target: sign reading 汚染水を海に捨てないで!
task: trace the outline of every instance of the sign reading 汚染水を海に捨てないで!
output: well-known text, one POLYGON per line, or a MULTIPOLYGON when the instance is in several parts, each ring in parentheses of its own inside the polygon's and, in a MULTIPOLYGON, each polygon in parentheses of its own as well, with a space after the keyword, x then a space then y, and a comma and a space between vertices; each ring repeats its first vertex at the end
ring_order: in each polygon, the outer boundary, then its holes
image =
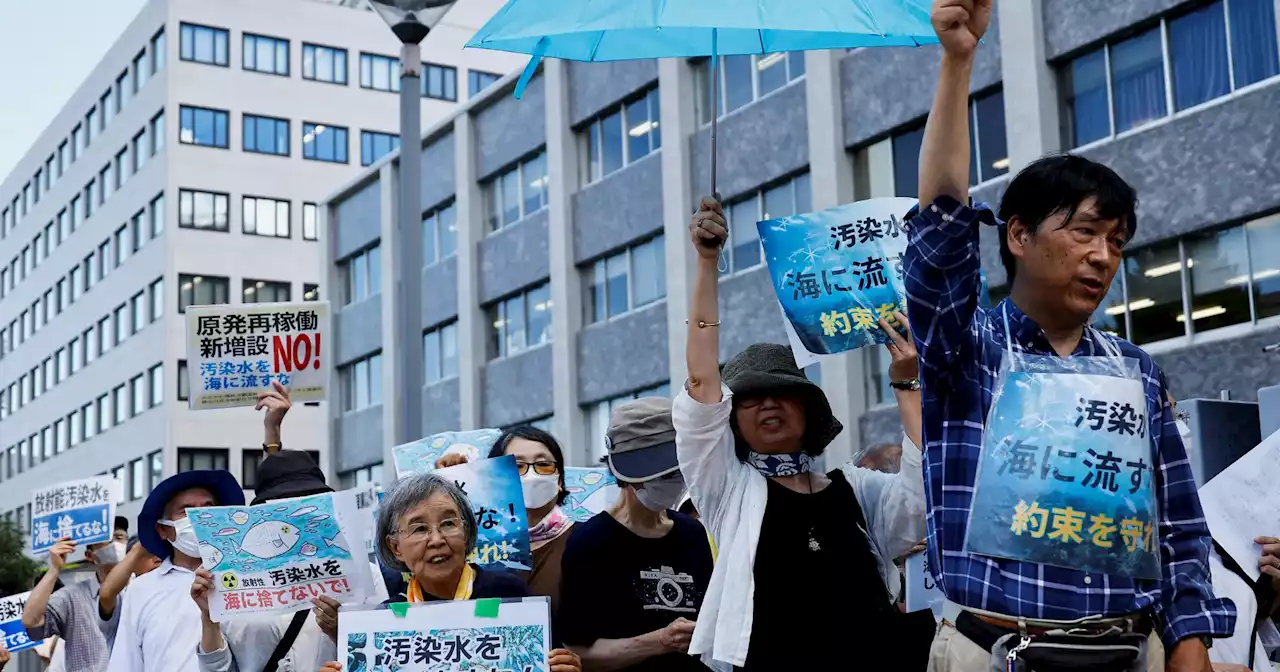
POLYGON ((256 405, 258 393, 271 389, 275 382, 289 388, 292 401, 319 401, 325 399, 329 374, 329 354, 325 347, 330 315, 328 302, 300 302, 238 305, 189 306, 186 311, 187 342, 190 377, 189 407, 198 410, 256 405))
POLYGON ((111 540, 116 506, 121 492, 119 482, 111 475, 101 475, 62 483, 34 491, 31 505, 31 538, 32 552, 36 554, 45 553, 62 539, 69 539, 81 546, 111 540))

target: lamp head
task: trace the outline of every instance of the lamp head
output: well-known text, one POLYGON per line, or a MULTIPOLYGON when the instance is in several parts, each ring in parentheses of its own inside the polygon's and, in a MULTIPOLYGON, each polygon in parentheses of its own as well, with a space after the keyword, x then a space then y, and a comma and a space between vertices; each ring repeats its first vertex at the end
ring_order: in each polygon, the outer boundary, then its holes
POLYGON ((369 0, 370 4, 380 17, 388 24, 399 39, 405 44, 418 44, 424 39, 431 29, 435 27, 457 0, 369 0))

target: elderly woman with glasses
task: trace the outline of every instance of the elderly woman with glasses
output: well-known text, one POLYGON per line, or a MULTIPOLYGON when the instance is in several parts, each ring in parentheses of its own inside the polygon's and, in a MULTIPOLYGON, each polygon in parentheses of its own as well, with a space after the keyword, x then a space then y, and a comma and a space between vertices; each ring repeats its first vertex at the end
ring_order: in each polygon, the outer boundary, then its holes
MULTIPOLYGON (((526 597, 530 594, 523 580, 498 568, 477 566, 466 561, 477 543, 477 522, 465 492, 452 481, 434 474, 412 475, 398 480, 387 495, 378 512, 376 553, 384 566, 411 573, 406 591, 389 599, 387 603, 400 602, 418 603, 436 601, 526 597)), ((581 672, 581 663, 576 655, 566 649, 553 649, 549 655, 550 672, 581 672)), ((336 639, 338 613, 331 608, 317 609, 317 618, 325 630, 336 639)))

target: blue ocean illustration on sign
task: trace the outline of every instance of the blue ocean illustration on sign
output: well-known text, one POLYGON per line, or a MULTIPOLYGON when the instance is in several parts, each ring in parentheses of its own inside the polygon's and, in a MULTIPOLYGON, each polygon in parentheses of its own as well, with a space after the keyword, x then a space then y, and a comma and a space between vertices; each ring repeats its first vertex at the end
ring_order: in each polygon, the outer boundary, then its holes
POLYGON ((294 565, 301 561, 346 560, 352 557, 340 530, 331 495, 316 495, 254 506, 209 508, 196 511, 193 520, 205 566, 212 572, 227 571, 249 574, 268 571, 294 565))
POLYGON ((500 564, 508 569, 527 570, 532 568, 532 556, 528 531, 527 513, 524 504, 523 491, 514 456, 509 455, 496 458, 473 460, 463 464, 433 471, 439 475, 458 483, 466 493, 476 518, 478 533, 476 548, 469 560, 479 565, 500 564))
POLYGON ((439 433, 407 444, 393 448, 393 453, 397 476, 402 476, 412 473, 428 473, 434 470, 436 461, 446 453, 463 455, 470 461, 487 458, 490 450, 503 433, 499 430, 491 429, 439 433))
POLYGON ((818 212, 762 221, 757 224, 774 290, 802 345, 813 354, 834 354, 889 340, 877 323, 881 316, 895 327, 894 311, 905 311, 905 291, 902 279, 901 259, 908 242, 904 216, 916 202, 907 198, 881 198, 857 202, 818 212))
POLYGON ((346 669, 355 672, 417 672, 490 671, 541 672, 546 670, 546 658, 544 654, 545 628, 539 625, 513 625, 476 628, 448 628, 424 630, 374 631, 373 636, 374 660, 370 661, 363 650, 368 640, 368 633, 351 633, 346 669))
POLYGON ((619 493, 616 479, 604 468, 590 468, 569 467, 565 468, 565 487, 568 493, 568 499, 560 506, 565 515, 576 522, 583 522, 606 510, 616 502, 619 493))

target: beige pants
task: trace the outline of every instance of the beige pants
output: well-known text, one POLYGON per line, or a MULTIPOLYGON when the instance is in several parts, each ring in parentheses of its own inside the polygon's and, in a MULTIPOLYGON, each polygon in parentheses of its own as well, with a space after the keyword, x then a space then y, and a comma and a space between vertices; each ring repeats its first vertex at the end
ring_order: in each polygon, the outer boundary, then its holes
MULTIPOLYGON (((950 622, 944 619, 939 625, 930 652, 928 672, 990 672, 992 668, 992 659, 991 652, 983 649, 960 633, 950 622)), ((1147 655, 1148 663, 1148 672, 1164 672, 1164 650, 1159 638, 1153 633, 1149 638, 1147 655)))

